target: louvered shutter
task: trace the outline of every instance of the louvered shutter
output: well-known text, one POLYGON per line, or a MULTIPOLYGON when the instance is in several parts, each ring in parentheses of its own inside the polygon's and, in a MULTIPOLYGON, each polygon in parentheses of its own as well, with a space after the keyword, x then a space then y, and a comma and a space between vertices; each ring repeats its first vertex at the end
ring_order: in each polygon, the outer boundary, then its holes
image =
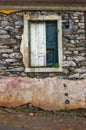
POLYGON ((46 53, 47 51, 46 58, 46 62, 47 66, 51 66, 57 63, 58 63, 58 57, 57 44, 57 22, 46 22, 46 53))

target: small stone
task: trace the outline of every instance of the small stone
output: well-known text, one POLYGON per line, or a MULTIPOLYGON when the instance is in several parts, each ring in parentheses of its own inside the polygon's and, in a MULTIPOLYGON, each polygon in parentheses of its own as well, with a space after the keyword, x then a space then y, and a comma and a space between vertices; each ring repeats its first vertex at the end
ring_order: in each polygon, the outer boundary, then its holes
POLYGON ((14 69, 16 70, 14 71, 21 71, 19 72, 24 71, 24 67, 19 67, 14 69))
POLYGON ((0 53, 10 53, 14 51, 11 49, 0 49, 0 53))
POLYGON ((18 60, 14 59, 6 59, 5 61, 8 63, 16 62, 18 60))
POLYGON ((16 36, 16 39, 21 40, 23 38, 20 36, 16 36))
POLYGON ((1 24, 2 27, 5 27, 9 25, 9 22, 7 21, 2 21, 1 24))
POLYGON ((74 70, 76 71, 74 72, 79 73, 85 73, 86 72, 86 68, 78 68, 74 70))
POLYGON ((2 39, 6 39, 10 38, 10 35, 0 35, 1 40, 2 39))
POLYGON ((86 61, 81 61, 80 63, 81 65, 86 67, 86 61))
POLYGON ((63 59, 66 60, 66 56, 64 55, 63 59))
POLYGON ((75 67, 76 65, 77 64, 73 61, 64 61, 64 63, 63 67, 67 67, 71 66, 75 67))
POLYGON ((11 55, 10 53, 10 58, 12 58, 21 59, 22 57, 21 53, 12 53, 11 55))
POLYGON ((86 79, 86 73, 85 73, 81 75, 80 78, 82 78, 86 79))
POLYGON ((78 26, 84 26, 84 23, 78 23, 78 26))
POLYGON ((18 21, 14 23, 16 24, 14 25, 19 26, 23 26, 23 22, 22 21, 18 21))
POLYGON ((78 51, 76 51, 72 52, 76 55, 78 55, 78 51))
POLYGON ((6 25, 5 30, 14 30, 13 26, 7 26, 6 25))
POLYGON ((72 61, 74 59, 71 57, 67 57, 67 60, 72 61))
POLYGON ((34 116, 34 113, 30 112, 29 115, 30 116, 34 116))
POLYGON ((81 56, 75 56, 77 57, 73 57, 75 61, 79 61, 77 62, 82 61, 86 61, 86 58, 81 56))
POLYGON ((73 53, 70 51, 65 51, 64 54, 67 55, 71 55, 73 53))
POLYGON ((0 35, 4 35, 7 34, 7 31, 3 30, 0 29, 0 35))
POLYGON ((2 54, 2 57, 7 58, 10 56, 7 54, 2 54))
POLYGON ((77 74, 71 75, 70 74, 69 78, 74 78, 79 79, 80 78, 80 74, 78 72, 77 74))

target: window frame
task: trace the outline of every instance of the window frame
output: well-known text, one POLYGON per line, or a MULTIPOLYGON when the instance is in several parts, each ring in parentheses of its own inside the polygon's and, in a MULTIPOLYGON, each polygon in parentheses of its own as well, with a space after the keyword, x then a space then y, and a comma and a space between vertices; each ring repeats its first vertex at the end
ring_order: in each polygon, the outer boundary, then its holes
POLYGON ((22 37, 21 45, 21 49, 20 49, 23 56, 23 61, 25 68, 25 72, 61 72, 63 71, 62 66, 63 56, 62 41, 62 21, 61 16, 55 15, 30 15, 26 14, 25 16, 24 14, 24 31, 22 37), (59 67, 52 67, 54 66, 50 67, 46 67, 48 66, 44 67, 46 66, 40 67, 41 66, 37 67, 31 67, 30 64, 30 27, 28 27, 28 22, 30 22, 31 21, 57 21, 58 31, 57 35, 58 39, 57 37, 58 41, 57 43, 58 45, 58 59, 59 67))

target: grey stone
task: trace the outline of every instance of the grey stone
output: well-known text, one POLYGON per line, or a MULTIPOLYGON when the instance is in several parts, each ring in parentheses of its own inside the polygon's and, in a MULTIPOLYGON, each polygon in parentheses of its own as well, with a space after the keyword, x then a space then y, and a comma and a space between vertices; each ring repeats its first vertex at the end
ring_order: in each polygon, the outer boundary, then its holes
POLYGON ((18 71, 20 72, 24 71, 24 67, 19 67, 17 68, 11 69, 11 71, 16 71, 14 72, 18 71))
POLYGON ((69 78, 74 79, 72 78, 80 79, 80 74, 78 73, 76 74, 70 75, 69 78))
POLYGON ((63 73, 65 74, 69 74, 69 70, 67 69, 63 69, 63 73))
POLYGON ((11 55, 10 53, 10 58, 12 58, 21 59, 22 57, 21 53, 12 53, 11 55))
POLYGON ((67 67, 71 66, 70 67, 72 66, 75 67, 76 65, 77 64, 73 61, 64 61, 64 65, 62 66, 67 67))
POLYGON ((63 59, 66 60, 66 56, 64 54, 63 59))
POLYGON ((12 26, 7 26, 6 25, 5 30, 14 30, 14 27, 12 26))
POLYGON ((0 29, 0 35, 4 35, 7 34, 7 31, 3 30, 0 29))
POLYGON ((0 65, 5 65, 7 63, 4 61, 0 60, 0 65))
POLYGON ((74 31, 70 29, 67 29, 63 30, 63 33, 66 35, 72 34, 73 32, 74 31))
POLYGON ((83 25, 78 28, 83 29, 86 27, 83 25))
POLYGON ((74 70, 76 71, 74 72, 79 73, 85 73, 86 72, 86 68, 78 68, 74 70))
POLYGON ((72 61, 74 59, 71 57, 67 57, 67 60, 72 61))
POLYGON ((9 26, 9 22, 7 21, 2 21, 1 24, 2 28, 3 27, 9 26))
POLYGON ((17 26, 23 26, 23 22, 21 21, 16 21, 15 24, 17 26))
POLYGON ((81 75, 80 78, 82 78, 86 79, 86 73, 85 73, 81 75))
POLYGON ((67 38, 63 38, 63 42, 66 43, 68 43, 69 40, 67 38))
POLYGON ((78 26, 84 26, 84 23, 78 23, 78 26))
POLYGON ((2 39, 6 39, 10 38, 10 35, 0 35, 1 40, 2 39))
POLYGON ((78 51, 73 51, 74 55, 78 55, 78 51))
POLYGON ((21 40, 23 38, 20 36, 16 36, 16 39, 21 40))
POLYGON ((86 61, 86 58, 81 56, 80 56, 73 57, 74 60, 79 62, 80 61, 86 61))
POLYGON ((9 49, 9 47, 7 46, 2 45, 4 46, 2 46, 1 44, 0 49, 9 49))
POLYGON ((86 67, 86 61, 81 61, 80 63, 81 65, 86 67))
POLYGON ((10 63, 18 61, 15 59, 6 59, 5 62, 10 63))
POLYGON ((7 58, 10 56, 7 54, 2 54, 2 57, 7 58))
POLYGON ((71 55, 73 53, 70 51, 65 51, 64 54, 67 55, 71 55))
POLYGON ((11 49, 0 49, 0 53, 10 53, 14 51, 11 49))
POLYGON ((80 34, 84 34, 85 32, 85 30, 78 30, 77 33, 80 34))

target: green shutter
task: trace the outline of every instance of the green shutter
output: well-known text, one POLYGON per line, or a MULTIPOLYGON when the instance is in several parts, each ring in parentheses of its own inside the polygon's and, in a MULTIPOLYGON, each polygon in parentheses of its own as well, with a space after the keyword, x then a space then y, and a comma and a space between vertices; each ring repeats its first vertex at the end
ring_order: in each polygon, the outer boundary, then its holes
POLYGON ((57 63, 58 63, 58 51, 57 47, 58 49, 57 44, 57 40, 58 42, 57 37, 57 22, 46 22, 46 53, 47 51, 46 58, 46 62, 47 66, 52 66, 57 63))

